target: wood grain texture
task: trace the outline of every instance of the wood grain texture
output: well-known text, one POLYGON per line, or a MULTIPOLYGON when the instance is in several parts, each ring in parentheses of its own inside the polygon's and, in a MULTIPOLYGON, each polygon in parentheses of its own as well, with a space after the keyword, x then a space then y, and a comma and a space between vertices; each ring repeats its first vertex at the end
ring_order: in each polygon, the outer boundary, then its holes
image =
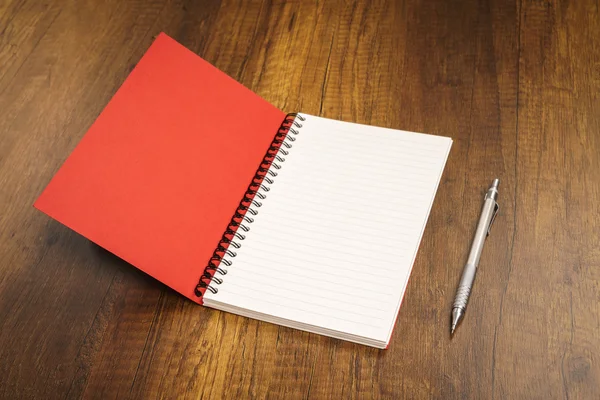
POLYGON ((600 6, 596 0, 498 0, 334 1, 50 0, 4 0, 0 5, 0 398, 397 399, 401 398, 600 399, 600 69, 600 6), (455 141, 423 239, 389 350, 383 351, 251 320, 197 306, 32 208, 33 202, 156 36, 162 30, 286 112, 300 111, 348 121, 451 136, 455 141), (501 210, 485 249, 466 319, 452 340, 449 336, 449 312, 486 187, 494 176, 501 177, 501 210))

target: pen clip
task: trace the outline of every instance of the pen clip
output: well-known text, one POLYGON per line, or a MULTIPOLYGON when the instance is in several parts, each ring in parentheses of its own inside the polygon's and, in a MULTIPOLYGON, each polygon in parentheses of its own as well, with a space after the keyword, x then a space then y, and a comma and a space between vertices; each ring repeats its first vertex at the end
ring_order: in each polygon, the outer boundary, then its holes
POLYGON ((491 228, 492 225, 495 220, 497 215, 499 211, 499 206, 497 202, 495 202, 494 211, 488 227, 487 233, 486 237, 489 236, 491 228))

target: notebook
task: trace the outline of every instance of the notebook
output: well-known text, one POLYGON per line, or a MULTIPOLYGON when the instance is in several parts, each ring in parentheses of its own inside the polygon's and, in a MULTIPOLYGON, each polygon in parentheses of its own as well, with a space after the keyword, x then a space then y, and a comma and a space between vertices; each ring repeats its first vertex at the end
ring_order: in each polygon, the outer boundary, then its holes
POLYGON ((160 34, 36 201, 36 208, 199 304, 252 318, 380 348, 387 347, 452 142, 449 138, 331 120, 303 113, 285 114, 166 35, 160 34))

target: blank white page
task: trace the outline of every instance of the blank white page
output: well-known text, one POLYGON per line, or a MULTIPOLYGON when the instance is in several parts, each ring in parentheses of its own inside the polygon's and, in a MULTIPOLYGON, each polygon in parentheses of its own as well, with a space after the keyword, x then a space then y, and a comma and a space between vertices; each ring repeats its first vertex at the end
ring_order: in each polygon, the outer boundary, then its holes
POLYGON ((301 114, 305 121, 295 120, 302 124, 289 152, 284 161, 268 191, 256 216, 239 248, 235 257, 225 256, 231 263, 221 284, 212 283, 219 293, 205 293, 205 305, 281 324, 380 347, 388 343, 434 198, 452 142, 449 138, 349 123, 301 114))

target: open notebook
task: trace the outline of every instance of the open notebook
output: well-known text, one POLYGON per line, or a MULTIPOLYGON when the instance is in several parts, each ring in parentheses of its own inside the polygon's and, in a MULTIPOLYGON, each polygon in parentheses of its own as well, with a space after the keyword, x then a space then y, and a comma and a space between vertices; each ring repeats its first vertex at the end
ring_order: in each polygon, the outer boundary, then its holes
POLYGON ((388 344, 451 144, 449 138, 341 122, 301 113, 286 115, 165 35, 161 33, 35 203, 40 210, 200 304, 265 321, 382 348, 388 344))

